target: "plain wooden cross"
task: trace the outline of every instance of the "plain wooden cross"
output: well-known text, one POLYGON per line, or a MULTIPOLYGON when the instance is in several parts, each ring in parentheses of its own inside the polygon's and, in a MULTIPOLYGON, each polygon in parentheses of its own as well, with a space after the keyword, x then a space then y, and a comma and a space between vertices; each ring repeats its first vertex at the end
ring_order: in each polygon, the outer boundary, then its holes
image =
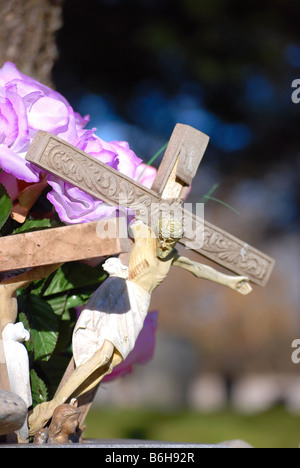
MULTIPOLYGON (((116 235, 113 239, 107 235, 100 237, 97 233, 98 222, 74 225, 23 233, 0 238, 0 272, 8 272, 21 270, 29 268, 33 268, 41 266, 82 260, 91 259, 103 256, 109 256, 130 251, 130 241, 118 235, 118 224, 116 220, 109 220, 110 228, 113 223, 116 235)), ((104 234, 106 225, 108 233, 108 222, 103 224, 104 234)), ((5 273, 1 276, 5 282, 5 273)))

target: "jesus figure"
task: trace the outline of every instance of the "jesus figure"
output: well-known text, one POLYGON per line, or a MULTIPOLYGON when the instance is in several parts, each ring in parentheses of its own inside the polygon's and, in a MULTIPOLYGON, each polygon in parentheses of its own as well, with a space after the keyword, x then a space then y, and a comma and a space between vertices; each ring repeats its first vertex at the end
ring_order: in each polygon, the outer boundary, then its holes
POLYGON ((165 279, 172 265, 185 269, 197 277, 211 281, 228 287, 243 295, 249 294, 252 290, 247 277, 243 276, 231 276, 221 273, 206 265, 200 264, 180 255, 175 248, 176 244, 183 236, 183 224, 175 218, 160 218, 157 237, 149 227, 140 221, 135 221, 131 224, 130 229, 134 242, 130 255, 128 267, 123 265, 119 259, 111 258, 105 262, 104 269, 109 273, 109 277, 97 290, 86 305, 75 327, 73 335, 73 352, 76 368, 65 384, 58 392, 52 401, 37 406, 29 418, 30 435, 33 435, 48 423, 56 407, 91 390, 108 374, 112 372, 113 368, 124 360, 133 349, 148 312, 152 293, 165 279))

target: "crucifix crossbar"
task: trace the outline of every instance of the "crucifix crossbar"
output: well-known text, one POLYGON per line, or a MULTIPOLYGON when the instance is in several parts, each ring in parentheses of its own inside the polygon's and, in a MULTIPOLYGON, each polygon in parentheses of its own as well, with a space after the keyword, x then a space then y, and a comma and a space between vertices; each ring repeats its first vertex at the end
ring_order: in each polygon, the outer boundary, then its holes
MULTIPOLYGON (((131 243, 129 239, 123 238, 118 235, 118 225, 117 221, 113 219, 109 221, 117 235, 114 239, 107 236, 100 237, 97 233, 98 222, 87 223, 22 233, 1 238, 0 243, 0 272, 15 272, 17 276, 22 273, 22 269, 34 268, 43 266, 102 257, 124 253, 130 251, 131 243)), ((108 222, 103 224, 104 234, 108 229, 108 222)), ((5 282, 5 274, 0 275, 0 283, 5 282)))
POLYGON ((175 128, 151 189, 149 189, 68 143, 53 135, 42 131, 38 132, 25 159, 43 170, 56 176, 89 194, 111 205, 123 206, 134 210, 136 218, 148 223, 151 216, 150 211, 154 205, 159 210, 166 206, 181 213, 185 228, 185 233, 180 243, 237 274, 247 276, 252 283, 265 287, 269 279, 275 263, 273 259, 230 234, 199 217, 184 209, 182 204, 203 157, 209 141, 209 137, 187 125, 177 124, 175 128))

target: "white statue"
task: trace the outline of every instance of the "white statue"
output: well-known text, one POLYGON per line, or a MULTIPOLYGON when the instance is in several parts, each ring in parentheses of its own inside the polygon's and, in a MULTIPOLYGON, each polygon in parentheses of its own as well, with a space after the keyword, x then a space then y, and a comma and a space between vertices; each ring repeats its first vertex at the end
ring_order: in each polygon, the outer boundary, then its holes
MULTIPOLYGON (((32 405, 32 398, 30 382, 30 375, 28 354, 26 349, 22 342, 30 340, 30 334, 24 327, 23 323, 19 322, 15 324, 7 324, 3 331, 2 330, 3 344, 7 369, 11 391, 21 397, 26 404, 28 408, 32 405)), ((18 432, 19 436, 23 439, 27 439, 29 435, 27 420, 18 432)))
MULTIPOLYGON (((19 288, 25 288, 33 281, 45 278, 59 267, 61 264, 52 265, 39 267, 28 270, 17 276, 9 277, 0 284, 0 340, 2 336, 3 348, 9 383, 11 392, 20 396, 26 404, 28 408, 32 405, 32 398, 30 384, 30 376, 29 361, 27 351, 25 347, 22 343, 30 339, 30 334, 24 327, 22 323, 15 323, 17 319, 18 313, 17 292, 19 288)), ((19 437, 24 440, 28 438, 29 434, 27 420, 18 432, 19 437)))

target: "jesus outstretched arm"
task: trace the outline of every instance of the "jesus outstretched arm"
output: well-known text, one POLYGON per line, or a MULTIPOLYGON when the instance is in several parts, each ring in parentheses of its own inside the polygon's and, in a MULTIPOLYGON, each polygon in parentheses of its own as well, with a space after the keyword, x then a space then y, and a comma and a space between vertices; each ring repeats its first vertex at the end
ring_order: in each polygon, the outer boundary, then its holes
POLYGON ((173 265, 181 268, 186 270, 190 272, 195 276, 199 278, 208 280, 216 283, 230 288, 239 293, 243 295, 247 295, 252 292, 252 288, 249 283, 249 279, 245 276, 232 276, 221 273, 211 267, 210 266, 193 261, 188 258, 179 255, 173 260, 173 265))

